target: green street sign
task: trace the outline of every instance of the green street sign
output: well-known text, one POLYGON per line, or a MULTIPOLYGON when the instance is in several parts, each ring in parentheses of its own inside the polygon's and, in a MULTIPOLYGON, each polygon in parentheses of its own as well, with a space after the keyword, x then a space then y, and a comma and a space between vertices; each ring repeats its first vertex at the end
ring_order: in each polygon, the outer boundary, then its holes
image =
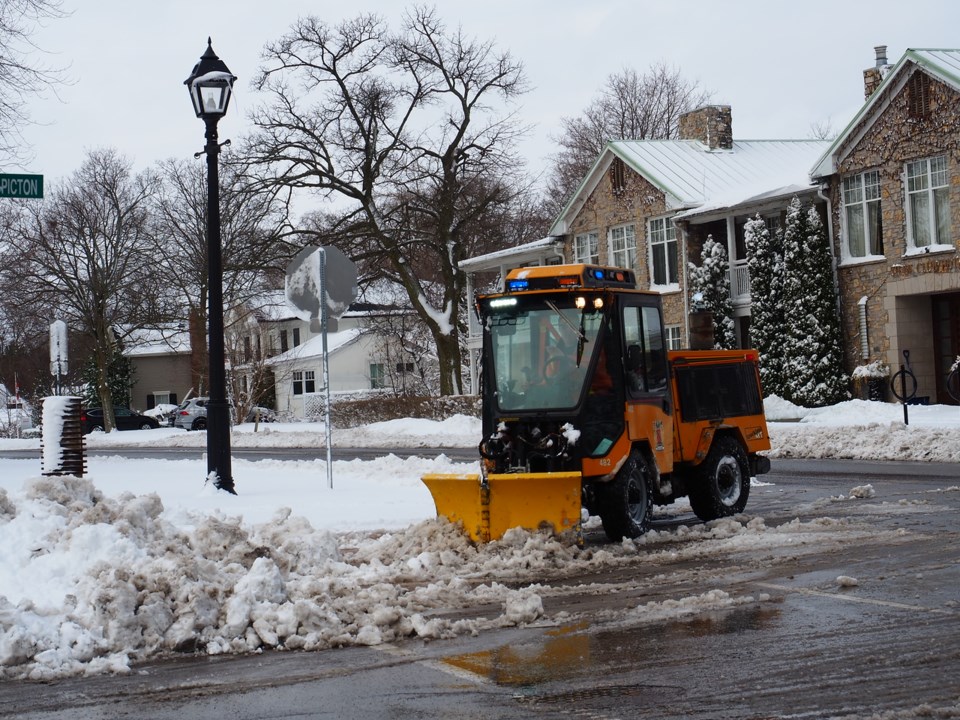
POLYGON ((0 174, 0 198, 16 198, 43 199, 43 176, 30 174, 0 174))

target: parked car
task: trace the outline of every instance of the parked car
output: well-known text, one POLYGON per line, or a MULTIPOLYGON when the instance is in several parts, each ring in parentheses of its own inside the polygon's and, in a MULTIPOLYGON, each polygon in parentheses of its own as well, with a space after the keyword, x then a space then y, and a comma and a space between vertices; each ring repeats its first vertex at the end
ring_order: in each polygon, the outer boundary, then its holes
POLYGON ((270 408, 262 407, 254 407, 246 415, 244 422, 249 423, 255 422, 258 420, 262 423, 268 423, 276 421, 276 412, 270 408))
MULTIPOLYGON (((129 408, 121 407, 113 407, 117 430, 154 429, 160 427, 157 419, 142 414, 129 408)), ((84 433, 104 431, 105 427, 103 408, 99 407, 82 409, 81 414, 81 422, 84 433)))
POLYGON ((206 405, 209 399, 208 397, 193 397, 182 402, 175 412, 173 423, 173 427, 182 428, 188 430, 205 430, 207 426, 207 414, 206 405))
POLYGON ((177 404, 161 403, 144 411, 142 414, 155 418, 162 427, 172 426, 174 414, 178 408, 177 404))

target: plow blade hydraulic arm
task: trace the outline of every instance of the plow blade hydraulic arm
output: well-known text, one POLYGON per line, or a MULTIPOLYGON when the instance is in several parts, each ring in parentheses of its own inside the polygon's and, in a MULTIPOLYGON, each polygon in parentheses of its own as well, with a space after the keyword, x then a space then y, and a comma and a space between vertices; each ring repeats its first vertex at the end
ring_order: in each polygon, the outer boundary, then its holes
POLYGON ((461 522, 471 539, 477 542, 485 542, 501 538, 507 530, 517 527, 533 530, 549 527, 557 534, 572 530, 579 533, 581 514, 581 474, 577 472, 489 474, 485 487, 479 474, 430 474, 422 476, 422 480, 431 492, 439 516, 445 517, 454 523, 461 522))

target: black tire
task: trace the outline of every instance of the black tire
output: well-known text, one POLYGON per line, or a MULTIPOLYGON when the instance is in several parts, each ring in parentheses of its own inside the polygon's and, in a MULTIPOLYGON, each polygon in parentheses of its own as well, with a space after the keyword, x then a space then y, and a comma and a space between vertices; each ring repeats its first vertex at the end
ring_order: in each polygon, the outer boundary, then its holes
POLYGON ((192 429, 195 430, 205 430, 207 426, 206 418, 198 418, 193 422, 192 429))
POLYGON ((144 430, 154 429, 152 428, 154 427, 151 423, 147 422, 142 422, 139 427, 139 429, 144 430))
POLYGON ((653 501, 653 493, 646 461, 641 453, 634 451, 612 481, 595 485, 597 507, 605 533, 610 540, 615 542, 627 538, 639 537, 649 529, 652 515, 653 501))
POLYGON ((92 426, 91 427, 89 433, 100 433, 104 432, 104 428, 102 425, 96 424, 92 426))
POLYGON ((750 471, 746 453, 740 442, 729 436, 721 436, 716 438, 706 458, 697 468, 697 472, 689 491, 690 504, 696 516, 705 522, 742 513, 749 497, 750 485, 750 471))

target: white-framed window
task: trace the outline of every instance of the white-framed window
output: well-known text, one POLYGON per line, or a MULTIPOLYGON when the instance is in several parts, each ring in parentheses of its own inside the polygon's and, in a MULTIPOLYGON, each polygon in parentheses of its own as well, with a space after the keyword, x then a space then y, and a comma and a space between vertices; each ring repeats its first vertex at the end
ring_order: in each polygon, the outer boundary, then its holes
POLYGON ((610 263, 614 266, 629 269, 635 269, 636 261, 636 236, 634 224, 622 226, 611 228, 608 233, 610 263))
POLYGON ((666 325, 664 329, 666 345, 668 350, 681 350, 683 345, 682 336, 682 327, 679 325, 666 325))
POLYGON ((315 371, 293 371, 292 375, 293 381, 293 395, 311 394, 315 392, 315 371))
POLYGON ((573 259, 574 263, 596 264, 599 263, 599 232, 589 232, 575 235, 573 247, 573 259))
POLYGON ((906 167, 908 247, 913 248, 923 248, 935 245, 947 245, 951 243, 951 235, 949 197, 949 179, 946 155, 909 162, 906 167))
POLYGON ((766 228, 772 238, 775 237, 780 230, 780 219, 778 215, 772 215, 770 216, 763 216, 763 220, 766 228))
POLYGON ((669 287, 678 285, 678 246, 675 227, 671 218, 654 218, 649 221, 649 234, 651 281, 651 286, 662 287, 669 287))
POLYGON ((869 171, 861 174, 845 177, 842 183, 842 197, 846 235, 846 254, 851 258, 859 258, 883 255, 880 189, 879 172, 869 171))
MULTIPOLYGON (((177 405, 176 394, 169 391, 155 391, 147 395, 147 405, 148 409, 152 409, 162 404, 168 404, 177 405)), ((7 409, 18 409, 14 397, 8 398, 7 409)), ((22 407, 22 402, 19 406, 22 407)))
POLYGON ((371 389, 380 389, 386 387, 386 377, 384 364, 380 363, 371 363, 369 366, 371 389))

